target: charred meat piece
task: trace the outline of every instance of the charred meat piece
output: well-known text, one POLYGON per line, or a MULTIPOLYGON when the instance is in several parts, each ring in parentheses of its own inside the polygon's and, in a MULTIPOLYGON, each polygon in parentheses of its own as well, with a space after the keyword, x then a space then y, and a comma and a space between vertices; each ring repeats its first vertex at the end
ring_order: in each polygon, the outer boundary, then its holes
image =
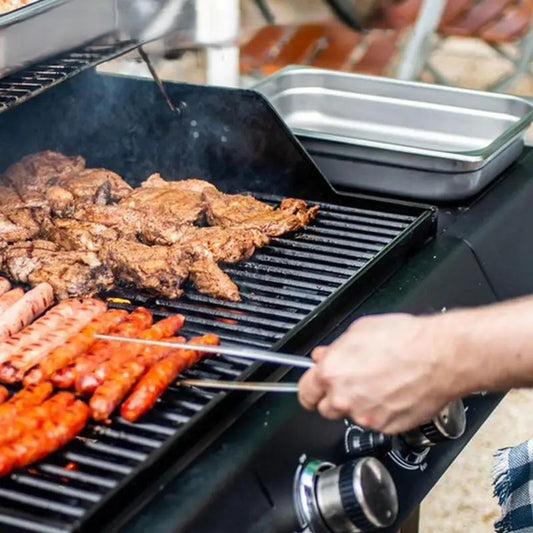
POLYGON ((25 207, 25 203, 13 187, 4 185, 0 185, 0 213, 8 212, 15 209, 19 209, 25 207))
POLYGON ((121 239, 113 243, 106 244, 101 251, 101 257, 104 263, 112 269, 117 279, 133 284, 137 287, 171 298, 176 298, 181 296, 183 292, 180 288, 183 282, 188 278, 191 259, 187 253, 174 247, 160 246, 148 246, 137 242, 121 239))
POLYGON ((49 187, 44 195, 53 213, 59 216, 70 216, 77 206, 89 204, 104 205, 117 202, 129 194, 132 189, 119 175, 109 170, 99 168, 93 169, 89 168, 74 174, 67 175, 49 180, 49 187))
POLYGON ((33 285, 46 281, 51 285, 57 298, 62 299, 70 297, 89 296, 111 288, 114 281, 111 271, 103 265, 96 254, 92 252, 74 251, 59 251, 57 245, 51 242, 38 240, 31 242, 17 243, 6 248, 3 252, 4 269, 11 278, 24 283, 28 282, 33 285))
POLYGON ((240 226, 248 228, 255 228, 272 237, 278 236, 300 229, 311 222, 316 216, 319 206, 308 207, 305 201, 290 198, 283 201, 277 209, 250 196, 242 195, 230 195, 211 190, 204 190, 203 195, 208 224, 226 227, 240 226))
POLYGON ((39 234, 40 228, 36 221, 30 217, 27 209, 25 214, 21 210, 14 212, 14 216, 3 214, 0 213, 0 240, 9 243, 24 241, 35 237, 39 234), (27 225, 21 224, 16 221, 21 219, 19 218, 26 218, 27 225))
POLYGON ((215 261, 211 258, 204 258, 195 261, 190 268, 190 278, 197 290, 201 293, 214 297, 236 302, 241 300, 238 288, 226 273, 222 271, 215 261))
POLYGON ((90 222, 83 222, 70 219, 60 219, 54 218, 43 224, 42 233, 43 237, 59 245, 61 249, 70 251, 79 250, 95 252, 99 251, 106 242, 115 242, 118 238, 118 231, 101 224, 90 222))
POLYGON ((45 151, 27 156, 9 167, 4 174, 4 183, 12 186, 28 206, 42 206, 46 204, 45 194, 48 187, 56 180, 80 173, 85 167, 85 160, 80 156, 71 157, 52 151, 45 151))
POLYGON ((217 190, 206 189, 202 194, 208 222, 211 226, 235 226, 261 216, 268 215, 274 212, 274 208, 266 203, 260 201, 249 195, 232 195, 223 193, 217 190))
POLYGON ((157 174, 148 178, 141 187, 136 189, 126 198, 120 204, 138 210, 159 218, 172 220, 177 224, 191 224, 200 220, 203 213, 202 191, 206 189, 212 189, 216 191, 215 187, 208 183, 200 180, 166 181, 157 174))
POLYGON ((236 263, 252 256, 256 249, 267 245, 270 241, 269 237, 260 230, 256 228, 241 228, 237 227, 233 228, 213 227, 191 227, 184 234, 180 241, 180 245, 190 250, 194 257, 198 259, 207 257, 211 257, 216 262, 236 263))
POLYGON ((169 217, 163 217, 153 213, 145 212, 122 205, 89 205, 77 208, 73 214, 73 219, 81 221, 88 221, 104 225, 117 231, 121 237, 131 240, 139 239, 148 244, 170 245, 179 241, 185 228, 180 223, 176 223, 169 217))

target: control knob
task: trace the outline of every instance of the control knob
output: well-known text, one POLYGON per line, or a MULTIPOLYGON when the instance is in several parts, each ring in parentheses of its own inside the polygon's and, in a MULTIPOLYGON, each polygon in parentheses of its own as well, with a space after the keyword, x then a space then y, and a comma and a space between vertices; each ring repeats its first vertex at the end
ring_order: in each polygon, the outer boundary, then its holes
POLYGON ((459 399, 450 403, 444 408, 429 422, 401 435, 404 442, 413 449, 418 450, 436 445, 441 442, 458 439, 462 436, 466 428, 466 415, 464 406, 462 400, 459 399))
POLYGON ((295 484, 295 494, 296 506, 302 527, 306 528, 313 533, 357 533, 370 532, 389 527, 396 519, 398 511, 398 497, 394 482, 385 466, 375 458, 366 457, 338 466, 318 461, 312 461, 300 467, 295 484))

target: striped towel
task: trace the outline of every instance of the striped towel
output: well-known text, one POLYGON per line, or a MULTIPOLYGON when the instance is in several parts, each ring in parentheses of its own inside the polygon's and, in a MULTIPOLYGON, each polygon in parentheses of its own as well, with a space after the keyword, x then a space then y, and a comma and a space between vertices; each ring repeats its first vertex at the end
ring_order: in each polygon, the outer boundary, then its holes
POLYGON ((498 499, 501 510, 501 519, 495 523, 495 529, 497 533, 533 533, 533 440, 529 440, 515 447, 500 449, 495 454, 493 477, 494 496, 498 499))

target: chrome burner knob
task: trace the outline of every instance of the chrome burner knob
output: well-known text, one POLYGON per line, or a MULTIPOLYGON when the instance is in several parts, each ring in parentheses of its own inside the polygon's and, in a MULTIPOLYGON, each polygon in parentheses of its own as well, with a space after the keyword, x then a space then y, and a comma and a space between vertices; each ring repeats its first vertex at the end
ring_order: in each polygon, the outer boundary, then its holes
POLYGON ((304 467, 305 472, 296 485, 296 503, 301 525, 313 533, 359 533, 375 531, 392 525, 398 514, 398 497, 394 482, 388 471, 380 461, 370 456, 338 466, 313 461, 304 467))
POLYGON ((462 400, 457 400, 450 403, 435 416, 430 422, 426 423, 411 431, 402 434, 402 438, 407 445, 414 449, 419 449, 431 446, 445 441, 458 439, 462 436, 466 428, 466 414, 462 400))

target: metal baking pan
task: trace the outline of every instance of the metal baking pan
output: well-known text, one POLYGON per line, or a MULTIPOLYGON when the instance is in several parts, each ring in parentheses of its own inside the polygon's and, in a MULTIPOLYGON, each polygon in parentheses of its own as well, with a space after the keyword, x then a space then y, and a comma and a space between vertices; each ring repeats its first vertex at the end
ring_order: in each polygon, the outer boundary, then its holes
POLYGON ((524 135, 533 119, 533 107, 525 100, 512 96, 460 89, 303 67, 289 67, 260 82, 253 88, 265 95, 315 160, 335 189, 362 190, 427 200, 458 200, 473 196, 518 158, 524 146, 524 135), (335 158, 354 161, 353 173, 336 170, 335 158))
POLYGON ((117 20, 115 0, 39 0, 35 2, 10 12, 0 15, 0 76, 2 77, 40 60, 83 45, 116 31, 117 20))

